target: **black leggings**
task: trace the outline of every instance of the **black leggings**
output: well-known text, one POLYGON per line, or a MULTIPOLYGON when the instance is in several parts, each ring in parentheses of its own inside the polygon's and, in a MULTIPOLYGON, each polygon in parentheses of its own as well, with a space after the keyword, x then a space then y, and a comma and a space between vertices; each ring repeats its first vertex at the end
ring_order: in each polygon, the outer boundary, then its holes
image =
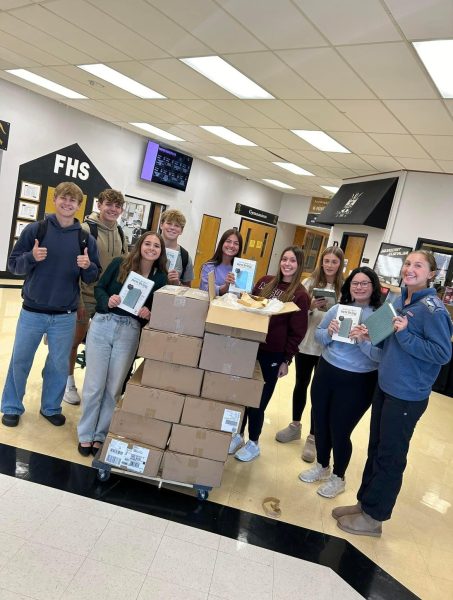
POLYGON ((343 477, 348 466, 352 452, 352 445, 350 437, 355 427, 370 406, 377 380, 377 370, 365 373, 350 372, 336 367, 321 358, 315 373, 311 388, 312 406, 315 425, 315 438, 318 462, 324 467, 329 466, 331 450, 333 453, 333 471, 338 477, 343 477))
POLYGON ((241 434, 243 434, 248 420, 249 440, 257 442, 261 433, 264 421, 264 412, 271 398, 278 380, 278 374, 279 368, 284 359, 284 353, 266 352, 258 351, 258 358, 265 383, 264 385, 259 408, 255 408, 247 407, 245 413, 241 429, 241 434))
MULTIPOLYGON (((297 422, 301 421, 302 416, 307 400, 307 392, 313 371, 314 371, 319 361, 319 356, 315 355, 310 355, 302 353, 298 353, 295 357, 296 380, 292 400, 292 417, 293 421, 297 422)), ((313 413, 311 409, 310 424, 310 434, 314 435, 313 413)))

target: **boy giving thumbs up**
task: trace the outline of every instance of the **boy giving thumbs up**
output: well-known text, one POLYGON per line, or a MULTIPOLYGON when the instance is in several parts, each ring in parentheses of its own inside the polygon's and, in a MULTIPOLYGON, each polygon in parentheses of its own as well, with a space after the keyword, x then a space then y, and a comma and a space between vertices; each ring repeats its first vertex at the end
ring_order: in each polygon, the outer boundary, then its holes
POLYGON ((82 190, 72 182, 63 182, 56 187, 54 197, 55 213, 47 216, 44 237, 39 241, 39 222, 29 224, 22 232, 8 260, 8 270, 14 274, 25 276, 22 293, 23 303, 17 326, 13 352, 1 401, 2 423, 6 426, 16 426, 25 410, 23 402, 27 380, 37 349, 44 334, 48 335, 48 354, 43 372, 43 378, 40 414, 55 426, 64 425, 65 418, 61 411, 61 403, 68 374, 68 356, 72 345, 79 295, 80 280, 88 284, 97 280, 100 270, 96 241, 90 234, 85 248, 81 249, 80 223, 74 216, 83 199, 82 190))

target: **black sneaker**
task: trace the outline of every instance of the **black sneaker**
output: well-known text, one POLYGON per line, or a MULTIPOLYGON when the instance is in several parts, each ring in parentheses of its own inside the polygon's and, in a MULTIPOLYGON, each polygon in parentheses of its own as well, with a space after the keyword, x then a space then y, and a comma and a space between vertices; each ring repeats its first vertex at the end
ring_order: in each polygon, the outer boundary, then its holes
POLYGON ((40 414, 52 424, 52 425, 57 426, 61 426, 65 424, 66 418, 63 414, 59 413, 60 414, 49 415, 45 415, 40 409, 40 414))
POLYGON ((3 414, 2 419, 2 424, 9 427, 14 427, 18 425, 20 419, 20 415, 16 414, 3 414))

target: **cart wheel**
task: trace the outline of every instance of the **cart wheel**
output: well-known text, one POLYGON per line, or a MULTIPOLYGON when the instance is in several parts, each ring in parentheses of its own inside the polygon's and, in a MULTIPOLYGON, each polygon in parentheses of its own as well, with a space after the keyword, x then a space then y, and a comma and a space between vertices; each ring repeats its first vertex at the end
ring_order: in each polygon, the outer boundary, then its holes
POLYGON ((209 495, 209 492, 206 490, 199 490, 198 489, 197 494, 198 499, 203 501, 208 499, 209 495))
POLYGON ((108 480, 110 476, 110 472, 108 470, 100 469, 98 471, 97 477, 99 481, 104 482, 108 480))

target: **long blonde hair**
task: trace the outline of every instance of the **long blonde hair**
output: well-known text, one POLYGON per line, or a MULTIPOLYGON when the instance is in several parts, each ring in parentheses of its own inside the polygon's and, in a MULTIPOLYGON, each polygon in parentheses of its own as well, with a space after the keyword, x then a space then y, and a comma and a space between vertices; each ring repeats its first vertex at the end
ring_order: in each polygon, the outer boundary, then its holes
POLYGON ((123 259, 120 266, 117 281, 123 284, 131 271, 138 273, 140 273, 141 248, 146 238, 151 235, 155 236, 159 239, 161 247, 161 252, 159 257, 152 267, 166 274, 168 273, 167 266, 167 260, 164 241, 161 235, 157 232, 147 231, 141 235, 133 247, 129 254, 126 255, 123 259))
POLYGON ((314 287, 315 288, 325 288, 327 284, 327 281, 323 267, 323 260, 325 256, 331 254, 337 257, 341 261, 335 276, 334 287, 336 297, 339 298, 341 293, 341 288, 343 284, 344 252, 339 246, 328 246, 322 253, 318 265, 313 272, 310 279, 311 281, 308 291, 310 295, 314 287))
POLYGON ((296 291, 301 285, 301 277, 304 265, 304 253, 301 247, 297 246, 289 246, 283 250, 279 260, 279 267, 277 275, 272 279, 259 291, 259 295, 266 298, 270 298, 273 292, 283 280, 283 277, 280 264, 284 254, 289 251, 293 252, 297 261, 297 269, 287 289, 279 298, 282 302, 292 301, 296 291))

